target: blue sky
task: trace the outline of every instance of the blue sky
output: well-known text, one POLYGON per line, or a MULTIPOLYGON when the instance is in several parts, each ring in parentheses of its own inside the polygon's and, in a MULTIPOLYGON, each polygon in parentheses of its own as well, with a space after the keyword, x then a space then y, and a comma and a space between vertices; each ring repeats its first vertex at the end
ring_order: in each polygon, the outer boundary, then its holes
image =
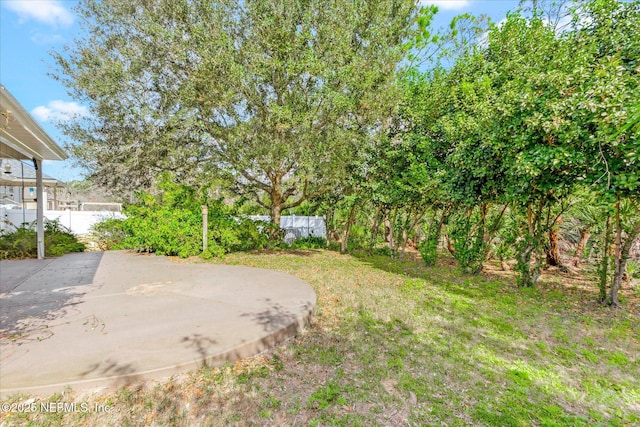
MULTIPOLYGON (((84 114, 87 108, 78 104, 68 94, 64 87, 46 74, 51 71, 53 62, 50 55, 51 50, 60 51, 64 46, 70 44, 79 34, 78 20, 71 9, 79 2, 75 0, 0 0, 0 81, 40 124, 61 146, 69 142, 57 129, 54 123, 58 120, 63 120, 73 114, 84 114)), ((440 8, 434 23, 434 27, 446 26, 453 17, 461 13, 488 14, 494 22, 498 22, 505 17, 507 11, 515 9, 518 4, 518 0, 422 0, 421 4, 435 4, 440 8)), ((63 162, 45 162, 45 173, 64 181, 81 179, 81 170, 73 167, 71 159, 63 162)))

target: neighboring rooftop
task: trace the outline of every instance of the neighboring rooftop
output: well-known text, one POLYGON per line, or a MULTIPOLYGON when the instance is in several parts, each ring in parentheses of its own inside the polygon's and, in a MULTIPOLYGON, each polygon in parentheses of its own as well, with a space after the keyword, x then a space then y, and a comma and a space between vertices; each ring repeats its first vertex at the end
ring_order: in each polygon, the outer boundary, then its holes
MULTIPOLYGON (((4 159, 0 158, 0 185, 21 185, 24 179, 25 184, 31 184, 36 182, 36 171, 30 161, 22 161, 14 159, 4 159)), ((59 180, 44 173, 43 174, 43 183, 48 186, 52 186, 58 184, 62 184, 59 180)))

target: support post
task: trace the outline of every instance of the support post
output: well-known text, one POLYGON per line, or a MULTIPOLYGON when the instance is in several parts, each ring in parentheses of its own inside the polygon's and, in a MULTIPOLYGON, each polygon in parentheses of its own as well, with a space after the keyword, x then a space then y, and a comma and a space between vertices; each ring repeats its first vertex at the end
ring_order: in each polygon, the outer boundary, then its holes
POLYGON ((33 158, 34 166, 36 170, 36 188, 37 214, 36 218, 37 224, 37 255, 38 259, 44 259, 45 255, 44 238, 44 217, 43 213, 44 209, 44 195, 42 165, 42 160, 40 160, 33 158))
POLYGON ((208 208, 205 204, 201 206, 202 212, 202 218, 203 216, 202 227, 202 244, 203 252, 207 250, 208 230, 208 208))

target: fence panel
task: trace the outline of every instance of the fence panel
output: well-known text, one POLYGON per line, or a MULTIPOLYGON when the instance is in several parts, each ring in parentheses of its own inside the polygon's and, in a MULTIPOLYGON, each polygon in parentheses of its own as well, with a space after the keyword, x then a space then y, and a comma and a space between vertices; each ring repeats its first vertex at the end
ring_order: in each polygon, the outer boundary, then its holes
MULTIPOLYGON (((118 212, 100 211, 61 211, 45 210, 43 214, 46 220, 58 220, 61 225, 68 228, 76 235, 84 235, 89 234, 92 225, 106 218, 118 218, 123 219, 124 215, 118 212)), ((24 223, 30 224, 36 221, 36 210, 10 209, 0 208, 0 230, 4 230, 8 228, 21 226, 24 223)))
MULTIPOLYGON (((115 218, 124 219, 125 217, 122 213, 106 211, 55 211, 44 210, 44 217, 49 220, 58 220, 60 224, 68 228, 77 235, 84 235, 89 234, 92 225, 106 218, 115 218)), ((293 240, 310 236, 326 238, 326 228, 324 218, 319 216, 282 216, 280 225, 285 231, 285 240, 289 243, 293 240)), ((0 207, 0 232, 12 227, 18 227, 23 223, 29 224, 36 221, 36 210, 8 209, 0 207)), ((270 216, 250 216, 251 220, 270 221, 270 216)))
MULTIPOLYGON (((326 228, 324 218, 319 216, 298 216, 293 215, 289 216, 281 216, 280 227, 285 230, 285 240, 289 243, 293 240, 310 236, 326 238, 326 228)), ((270 221, 270 217, 263 215, 254 215, 249 218, 253 220, 266 221, 266 222, 270 221)))

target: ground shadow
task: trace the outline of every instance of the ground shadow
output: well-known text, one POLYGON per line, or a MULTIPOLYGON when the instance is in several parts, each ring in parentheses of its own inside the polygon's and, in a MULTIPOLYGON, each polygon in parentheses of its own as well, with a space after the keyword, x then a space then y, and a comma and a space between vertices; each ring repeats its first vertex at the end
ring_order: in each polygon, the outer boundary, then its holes
POLYGON ((191 336, 187 336, 183 337, 181 341, 189 348, 194 348, 197 354, 197 358, 196 360, 200 361, 203 367, 207 367, 209 363, 208 359, 210 356, 209 352, 209 348, 217 344, 217 342, 215 339, 204 336, 200 334, 192 334, 191 336))
POLYGON ((289 248, 285 249, 263 249, 246 251, 252 255, 292 255, 304 257, 309 257, 321 253, 321 249, 293 249, 289 248))
MULTIPOLYGON (((5 290, 0 296, 0 339, 9 339, 14 343, 18 343, 34 334, 50 328, 52 323, 71 313, 80 302, 79 298, 88 292, 102 257, 100 252, 70 254, 54 259, 40 260, 43 262, 21 261, 3 261, 0 266, 5 290)), ((43 335, 46 339, 51 333, 43 335)))
POLYGON ((139 376, 136 372, 136 368, 130 363, 120 363, 110 358, 109 359, 93 364, 85 371, 80 374, 84 377, 97 374, 98 374, 102 377, 113 378, 112 386, 123 386, 139 381, 139 376))
MULTIPOLYGON (((243 317, 249 317, 257 324, 262 327, 264 332, 271 333, 287 328, 294 324, 298 324, 298 317, 278 302, 274 302, 269 298, 265 298, 264 300, 269 306, 264 310, 240 314, 243 317)), ((300 306, 304 312, 308 312, 312 307, 311 302, 306 302, 300 306)))

